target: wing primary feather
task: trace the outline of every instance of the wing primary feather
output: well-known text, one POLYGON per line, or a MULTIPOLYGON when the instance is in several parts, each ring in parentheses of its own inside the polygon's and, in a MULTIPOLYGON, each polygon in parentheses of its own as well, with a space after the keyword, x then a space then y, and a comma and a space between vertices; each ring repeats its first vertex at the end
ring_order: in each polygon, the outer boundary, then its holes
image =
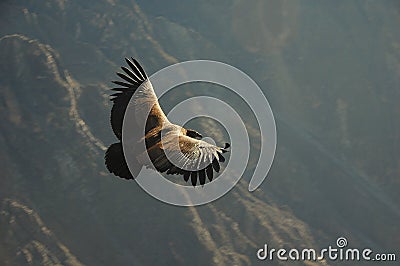
POLYGON ((215 171, 218 173, 220 169, 220 166, 218 161, 215 157, 213 161, 212 160, 212 165, 215 171))
POLYGON ((186 182, 188 181, 191 173, 189 171, 185 171, 183 177, 186 182))
POLYGON ((198 172, 200 184, 203 185, 204 185, 206 180, 206 176, 205 169, 203 169, 198 172))
POLYGON ((225 158, 223 157, 222 153, 218 153, 219 161, 220 162, 225 162, 225 158))
POLYGON ((133 70, 134 72, 140 79, 145 80, 145 78, 138 67, 139 64, 135 64, 130 61, 130 59, 126 58, 125 59, 127 63, 131 68, 132 72, 133 70))
POLYGON ((139 81, 143 81, 142 78, 138 77, 133 71, 129 69, 124 66, 122 66, 121 69, 130 77, 134 79, 139 81))
POLYGON ((128 82, 132 83, 133 84, 137 85, 139 84, 138 81, 135 80, 122 73, 118 72, 116 74, 121 78, 128 82))
POLYGON ((115 91, 122 92, 126 90, 126 88, 113 88, 110 90, 115 91))
POLYGON ((206 170, 207 176, 210 182, 213 180, 213 169, 211 164, 207 166, 206 170))
POLYGON ((133 86, 132 84, 120 81, 113 81, 111 82, 117 85, 123 86, 127 88, 133 87, 133 86))
POLYGON ((147 79, 147 76, 144 70, 141 66, 137 60, 131 57, 132 60, 135 64, 139 70, 141 74, 142 75, 144 80, 147 79))
POLYGON ((191 174, 191 182, 193 186, 196 186, 197 180, 197 173, 196 171, 192 171, 191 174))

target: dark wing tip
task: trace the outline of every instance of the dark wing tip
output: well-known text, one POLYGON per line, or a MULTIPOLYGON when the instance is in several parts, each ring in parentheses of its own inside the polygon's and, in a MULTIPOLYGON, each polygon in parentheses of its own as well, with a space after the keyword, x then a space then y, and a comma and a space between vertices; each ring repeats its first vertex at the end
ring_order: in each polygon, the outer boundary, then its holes
POLYGON ((186 182, 188 181, 190 176, 190 172, 189 171, 185 171, 183 177, 186 182))
POLYGON ((113 103, 113 107, 111 113, 111 125, 114 132, 118 139, 121 139, 122 133, 122 127, 124 115, 130 99, 136 90, 147 78, 143 69, 136 60, 131 61, 126 57, 125 60, 129 66, 121 66, 122 72, 116 72, 117 76, 122 80, 115 80, 111 82, 115 84, 119 87, 111 89, 117 93, 111 94, 110 99, 113 103))
POLYGON ((220 171, 220 166, 218 161, 215 157, 214 160, 212 162, 212 166, 217 173, 220 171))
POLYGON ((147 79, 147 75, 146 73, 138 61, 132 57, 131 58, 132 60, 139 70, 144 78, 145 79, 147 79))
POLYGON ((200 184, 203 186, 205 184, 206 178, 206 174, 205 169, 203 169, 198 172, 200 184))
POLYGON ((130 58, 132 59, 126 58, 125 59, 125 60, 127 63, 136 74, 139 77, 143 80, 147 79, 147 76, 144 70, 137 60, 132 57, 130 58))
POLYGON ((115 73, 119 76, 119 77, 132 84, 139 85, 139 83, 140 81, 132 79, 133 78, 129 77, 126 75, 122 73, 118 72, 115 73))
POLYGON ((218 153, 219 161, 220 162, 225 162, 225 159, 223 155, 221 154, 223 153, 216 152, 218 153))
POLYGON ((197 180, 197 173, 198 172, 195 171, 191 172, 191 182, 193 186, 196 186, 197 180))
POLYGON ((134 87, 132 85, 132 84, 127 83, 122 81, 113 80, 112 83, 114 83, 114 84, 128 88, 134 87))
POLYGON ((212 165, 209 165, 206 169, 207 176, 210 182, 213 180, 213 170, 212 165))

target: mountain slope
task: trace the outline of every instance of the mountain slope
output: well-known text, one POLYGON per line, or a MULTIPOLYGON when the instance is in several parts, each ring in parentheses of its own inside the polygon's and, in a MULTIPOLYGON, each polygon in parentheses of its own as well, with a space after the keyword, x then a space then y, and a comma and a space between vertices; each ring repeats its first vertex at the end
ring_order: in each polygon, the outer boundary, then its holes
MULTIPOLYGON (((334 244, 338 236, 346 236, 351 245, 389 251, 399 245, 398 231, 399 151, 398 93, 400 57, 400 38, 394 26, 399 23, 399 15, 389 4, 375 3, 363 4, 349 3, 336 6, 285 1, 255 1, 253 6, 225 1, 210 6, 207 2, 174 6, 170 3, 101 0, 80 2, 66 1, 4 1, 0 3, 0 106, 0 198, 1 202, 0 259, 8 265, 31 263, 107 265, 257 265, 256 251, 266 243, 273 248, 319 248, 334 244), (247 183, 255 166, 259 147, 257 124, 248 106, 235 96, 216 86, 190 84, 168 94, 160 102, 167 111, 181 100, 193 95, 210 95, 230 102, 246 120, 252 146, 252 155, 243 180, 225 196, 210 204, 194 208, 180 208, 163 204, 147 195, 136 183, 118 179, 108 173, 104 166, 103 156, 105 147, 114 140, 109 124, 110 103, 108 99, 110 84, 125 56, 136 56, 150 74, 172 63, 190 59, 212 59, 230 63, 247 72, 264 90, 276 115, 278 131, 278 148, 273 167, 261 189, 252 194, 247 191, 247 183)), ((217 126, 212 121, 192 124, 204 133, 217 126)), ((224 139, 216 133, 215 139, 224 139)))

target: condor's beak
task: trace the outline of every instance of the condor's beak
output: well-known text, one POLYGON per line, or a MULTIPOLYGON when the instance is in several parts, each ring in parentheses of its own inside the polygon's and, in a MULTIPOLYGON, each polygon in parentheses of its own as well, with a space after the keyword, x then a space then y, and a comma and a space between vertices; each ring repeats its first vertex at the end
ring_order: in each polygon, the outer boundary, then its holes
POLYGON ((230 144, 229 143, 225 143, 225 146, 223 150, 222 148, 222 151, 223 153, 228 152, 229 147, 230 149, 230 144))

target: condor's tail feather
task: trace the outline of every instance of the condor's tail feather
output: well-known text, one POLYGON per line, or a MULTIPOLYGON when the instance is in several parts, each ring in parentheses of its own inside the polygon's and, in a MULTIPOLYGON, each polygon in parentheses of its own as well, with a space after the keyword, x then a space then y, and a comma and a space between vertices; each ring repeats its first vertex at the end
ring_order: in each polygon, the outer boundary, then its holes
POLYGON ((131 173, 129 169, 125 159, 121 142, 117 143, 115 143, 110 146, 107 150, 105 154, 105 163, 108 170, 115 175, 125 179, 133 179, 134 177, 131 173))

